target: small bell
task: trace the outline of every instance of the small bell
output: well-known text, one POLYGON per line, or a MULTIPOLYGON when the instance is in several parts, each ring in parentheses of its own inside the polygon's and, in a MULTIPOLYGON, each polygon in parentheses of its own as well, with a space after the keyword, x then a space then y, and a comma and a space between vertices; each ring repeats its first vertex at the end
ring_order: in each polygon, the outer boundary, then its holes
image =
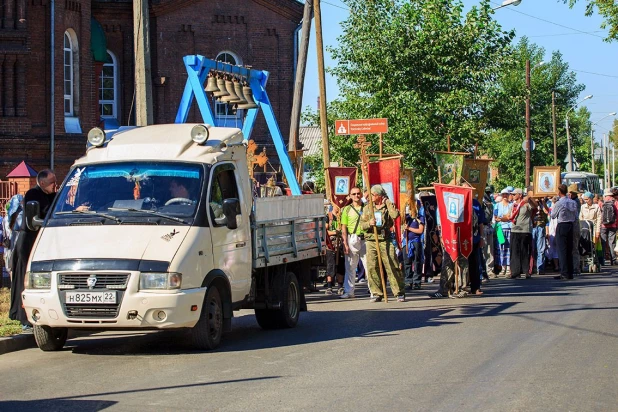
POLYGON ((207 80, 207 84, 205 90, 206 92, 211 93, 217 92, 220 90, 217 85, 217 81, 215 77, 214 77, 210 75, 209 76, 207 80))
POLYGON ((220 97, 229 96, 229 94, 225 86, 225 80, 221 78, 217 78, 216 83, 219 90, 220 91, 215 91, 213 94, 214 97, 220 97))
POLYGON ((234 85, 235 93, 238 97, 238 100, 228 102, 234 104, 238 104, 238 105, 242 104, 246 104, 247 102, 243 95, 243 89, 242 84, 238 82, 234 82, 234 85))
POLYGON ((225 80, 225 89, 226 89, 228 93, 229 94, 221 98, 221 102, 228 103, 230 103, 239 99, 237 95, 235 93, 234 83, 230 80, 225 80))
POLYGON ((248 86, 244 86, 242 89, 243 95, 247 103, 243 104, 239 104, 237 108, 238 109, 253 109, 258 108, 258 106, 255 102, 253 98, 252 89, 248 86))

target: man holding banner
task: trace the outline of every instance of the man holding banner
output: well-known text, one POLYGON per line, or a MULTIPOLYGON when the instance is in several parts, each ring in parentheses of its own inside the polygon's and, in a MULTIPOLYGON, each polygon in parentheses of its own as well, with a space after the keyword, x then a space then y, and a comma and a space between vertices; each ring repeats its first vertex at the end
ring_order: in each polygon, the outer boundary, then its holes
POLYGON ((381 185, 373 185, 370 191, 375 209, 372 216, 369 207, 364 208, 361 218, 361 228, 365 231, 367 270, 369 287, 372 295, 371 302, 381 302, 384 296, 380 273, 378 254, 380 254, 393 293, 399 302, 405 302, 404 282, 397 258, 394 244, 391 239, 393 235, 391 230, 395 224, 395 219, 399 218, 399 212, 394 203, 387 198, 386 192, 381 185), (377 229, 378 236, 376 240, 373 229, 375 225, 377 229))
MULTIPOLYGON (((472 262, 467 262, 474 249, 473 238, 473 222, 475 214, 473 212, 472 195, 473 189, 469 187, 439 184, 434 184, 438 206, 439 222, 441 226, 443 247, 445 254, 441 272, 440 287, 436 293, 430 294, 430 297, 441 298, 450 296, 453 288, 458 292, 460 273, 465 280, 469 267, 469 263, 478 265, 478 260, 473 257, 472 262)), ((478 268, 474 268, 470 276, 477 277, 476 281, 480 283, 478 268)), ((463 297, 467 294, 462 291, 454 296, 463 297)), ((475 284, 475 294, 481 288, 475 284)), ((465 286, 466 282, 460 282, 465 286)))
POLYGON ((355 289, 356 271, 359 259, 363 262, 363 267, 367 268, 366 255, 366 247, 364 235, 360 223, 363 212, 364 205, 361 200, 362 193, 359 187, 353 187, 350 191, 350 196, 352 200, 351 204, 343 208, 341 215, 341 223, 342 235, 345 258, 345 267, 344 294, 340 297, 344 299, 354 297, 355 289))

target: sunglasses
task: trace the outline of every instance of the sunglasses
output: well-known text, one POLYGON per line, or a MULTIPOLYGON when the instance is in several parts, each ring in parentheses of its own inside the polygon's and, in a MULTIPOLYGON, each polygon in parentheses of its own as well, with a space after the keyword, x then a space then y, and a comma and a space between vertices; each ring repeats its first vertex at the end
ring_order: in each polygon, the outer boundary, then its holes
POLYGON ((351 196, 359 196, 362 194, 360 193, 350 193, 351 196))

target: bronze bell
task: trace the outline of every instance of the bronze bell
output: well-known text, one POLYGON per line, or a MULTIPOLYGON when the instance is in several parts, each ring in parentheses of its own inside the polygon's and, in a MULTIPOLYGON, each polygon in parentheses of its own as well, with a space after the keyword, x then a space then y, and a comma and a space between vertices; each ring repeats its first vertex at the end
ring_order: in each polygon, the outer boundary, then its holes
POLYGON ((234 85, 235 93, 238 97, 238 100, 232 101, 228 103, 241 105, 242 104, 246 104, 247 102, 243 95, 243 89, 242 84, 238 82, 234 82, 234 85))
POLYGON ((226 89, 228 93, 229 94, 221 98, 221 102, 228 103, 230 103, 239 99, 235 92, 234 83, 230 80, 225 80, 225 89, 226 89))
POLYGON ((246 101, 246 103, 238 105, 237 109, 253 109, 258 108, 258 106, 255 102, 253 98, 252 89, 248 86, 244 86, 242 89, 243 95, 246 101))
POLYGON ((217 80, 214 76, 209 76, 207 80, 207 84, 204 90, 209 93, 213 93, 219 91, 219 89, 217 85, 217 80))
POLYGON ((222 78, 217 78, 216 83, 219 91, 215 91, 213 94, 214 97, 221 97, 228 96, 229 94, 225 86, 225 80, 222 78))

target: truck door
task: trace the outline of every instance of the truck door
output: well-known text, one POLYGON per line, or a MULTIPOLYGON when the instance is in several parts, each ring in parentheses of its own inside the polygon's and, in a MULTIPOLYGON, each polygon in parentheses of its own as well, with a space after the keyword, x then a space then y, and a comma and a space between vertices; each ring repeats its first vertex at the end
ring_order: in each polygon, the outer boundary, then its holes
POLYGON ((210 178, 208 199, 209 205, 209 217, 211 229, 214 267, 221 270, 228 276, 230 282, 233 302, 241 301, 249 291, 251 278, 251 260, 249 218, 241 207, 241 213, 238 217, 238 229, 229 230, 226 225, 226 218, 223 214, 222 204, 225 199, 234 198, 238 199, 242 205, 250 199, 243 199, 243 191, 239 189, 237 174, 233 163, 221 163, 214 166, 210 178))

